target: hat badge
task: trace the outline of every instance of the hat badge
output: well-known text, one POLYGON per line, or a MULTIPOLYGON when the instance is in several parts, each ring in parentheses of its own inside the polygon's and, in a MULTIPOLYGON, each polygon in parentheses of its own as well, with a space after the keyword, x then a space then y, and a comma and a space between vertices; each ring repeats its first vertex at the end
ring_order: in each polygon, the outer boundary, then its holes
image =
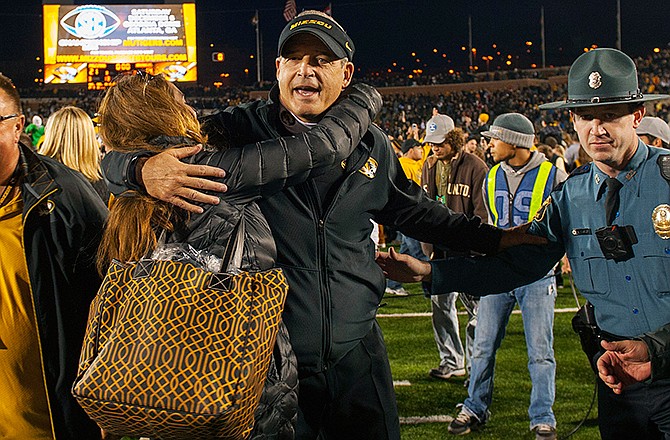
POLYGON ((428 126, 427 130, 432 133, 433 131, 434 133, 437 129, 437 124, 435 122, 431 122, 428 126))
POLYGON ((601 78, 602 78, 599 72, 595 71, 589 75, 589 87, 595 89, 599 88, 602 84, 601 78))

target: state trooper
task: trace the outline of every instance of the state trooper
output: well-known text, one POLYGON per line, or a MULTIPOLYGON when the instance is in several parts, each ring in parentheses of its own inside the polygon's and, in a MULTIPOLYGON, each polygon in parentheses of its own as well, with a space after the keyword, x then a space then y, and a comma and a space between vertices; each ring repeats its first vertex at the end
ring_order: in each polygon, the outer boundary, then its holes
POLYGON ((550 242, 542 246, 519 246, 492 257, 444 260, 427 263, 400 257, 396 254, 382 254, 377 261, 389 276, 406 281, 431 279, 433 288, 442 291, 456 290, 476 294, 506 291, 540 278, 566 251, 578 290, 593 305, 598 328, 596 332, 603 348, 596 356, 599 371, 598 392, 600 433, 603 439, 670 439, 670 384, 667 354, 658 351, 669 344, 670 300, 670 156, 668 151, 648 146, 638 139, 635 132, 645 113, 643 102, 670 98, 666 95, 645 95, 639 92, 636 65, 627 55, 615 49, 601 48, 583 54, 572 64, 568 78, 568 96, 566 100, 542 105, 540 109, 569 109, 581 144, 594 161, 579 168, 547 198, 528 227, 528 233, 546 237, 550 242))

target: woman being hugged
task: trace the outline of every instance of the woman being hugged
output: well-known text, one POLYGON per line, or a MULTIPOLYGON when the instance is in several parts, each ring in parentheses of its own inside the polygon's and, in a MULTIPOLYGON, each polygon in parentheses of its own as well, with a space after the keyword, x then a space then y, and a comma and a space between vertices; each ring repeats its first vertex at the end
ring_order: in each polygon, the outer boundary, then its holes
MULTIPOLYGON (((210 147, 202 133, 195 111, 187 105, 181 92, 161 75, 142 74, 118 77, 117 83, 107 90, 99 108, 100 126, 99 133, 107 149, 128 153, 145 152, 147 156, 175 147, 189 145, 203 145, 202 151, 188 158, 187 162, 223 168, 227 175, 218 180, 227 186, 227 192, 218 194, 219 205, 205 206, 203 212, 190 214, 140 192, 130 191, 124 193, 112 203, 110 214, 99 252, 98 267, 103 274, 112 260, 137 261, 157 248, 159 231, 168 231, 167 243, 187 244, 207 255, 221 259, 231 234, 242 217, 245 225, 242 270, 259 271, 272 268, 276 257, 276 250, 269 226, 255 201, 275 193, 290 185, 295 185, 340 164, 358 144, 381 107, 381 97, 372 87, 358 84, 327 112, 321 122, 305 133, 230 149, 210 147)), ((281 324, 261 401, 255 413, 255 426, 250 438, 292 439, 297 411, 297 377, 296 364, 285 327, 281 324)))

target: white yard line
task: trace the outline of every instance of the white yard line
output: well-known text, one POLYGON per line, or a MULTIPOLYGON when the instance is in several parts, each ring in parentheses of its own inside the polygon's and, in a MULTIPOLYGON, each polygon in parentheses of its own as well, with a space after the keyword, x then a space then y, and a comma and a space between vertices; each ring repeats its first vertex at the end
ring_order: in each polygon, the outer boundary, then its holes
MULTIPOLYGON (((429 312, 423 312, 421 313, 405 313, 383 314, 377 314, 377 318, 397 318, 420 317, 429 317, 433 314, 429 312)), ((562 308, 558 309, 555 309, 555 313, 574 313, 579 310, 576 308, 562 308)), ((515 314, 519 314, 522 312, 519 310, 515 310, 511 313, 515 314)), ((464 311, 457 313, 460 315, 464 315, 468 313, 464 311)))
POLYGON ((400 417, 400 425, 412 425, 428 423, 450 423, 453 419, 453 417, 449 415, 434 415, 430 416, 426 416, 404 417, 400 417))

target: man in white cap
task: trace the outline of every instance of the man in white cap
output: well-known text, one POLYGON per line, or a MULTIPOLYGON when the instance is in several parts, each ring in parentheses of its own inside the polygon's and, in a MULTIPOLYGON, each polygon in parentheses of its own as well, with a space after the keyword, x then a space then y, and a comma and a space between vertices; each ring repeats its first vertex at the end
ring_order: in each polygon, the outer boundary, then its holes
POLYGON ((644 116, 640 124, 636 129, 636 132, 643 142, 648 145, 660 148, 670 149, 670 126, 663 119, 656 117, 650 117, 644 116))
MULTIPOLYGON (((487 213, 482 194, 482 187, 488 168, 481 159, 464 151, 464 135, 461 129, 444 130, 454 124, 447 123, 452 119, 444 115, 436 115, 427 124, 426 144, 431 147, 433 154, 426 159, 421 176, 421 185, 431 199, 437 200, 449 207, 452 211, 465 214, 469 217, 476 216, 486 220, 487 213)), ((440 357, 440 364, 428 372, 431 377, 446 380, 451 378, 466 375, 466 367, 470 369, 472 349, 477 318, 478 299, 458 292, 437 292, 431 296, 432 321, 435 341, 440 357), (456 301, 459 297, 467 312, 466 339, 465 352, 460 337, 456 301)), ((447 255, 464 255, 440 247, 424 244, 425 252, 433 258, 443 258, 447 255)))
POLYGON ((666 95, 642 94, 638 86, 637 70, 632 59, 617 49, 599 48, 581 55, 572 65, 568 77, 568 96, 566 100, 543 105, 540 109, 569 109, 581 144, 594 161, 577 170, 551 194, 528 227, 528 233, 548 238, 549 244, 537 247, 525 246, 502 252, 497 257, 424 263, 394 254, 379 261, 388 275, 405 282, 431 279, 434 288, 461 290, 476 294, 507 290, 542 277, 566 252, 573 272, 576 286, 593 307, 592 336, 582 341, 597 348, 588 355, 598 373, 598 414, 601 437, 605 440, 661 440, 670 438, 670 251, 670 151, 646 146, 635 133, 645 114, 644 102, 670 98, 666 95))
POLYGON ((442 142, 447 133, 456 127, 452 118, 446 115, 437 113, 426 122, 426 133, 423 142, 425 143, 438 144, 442 142))

